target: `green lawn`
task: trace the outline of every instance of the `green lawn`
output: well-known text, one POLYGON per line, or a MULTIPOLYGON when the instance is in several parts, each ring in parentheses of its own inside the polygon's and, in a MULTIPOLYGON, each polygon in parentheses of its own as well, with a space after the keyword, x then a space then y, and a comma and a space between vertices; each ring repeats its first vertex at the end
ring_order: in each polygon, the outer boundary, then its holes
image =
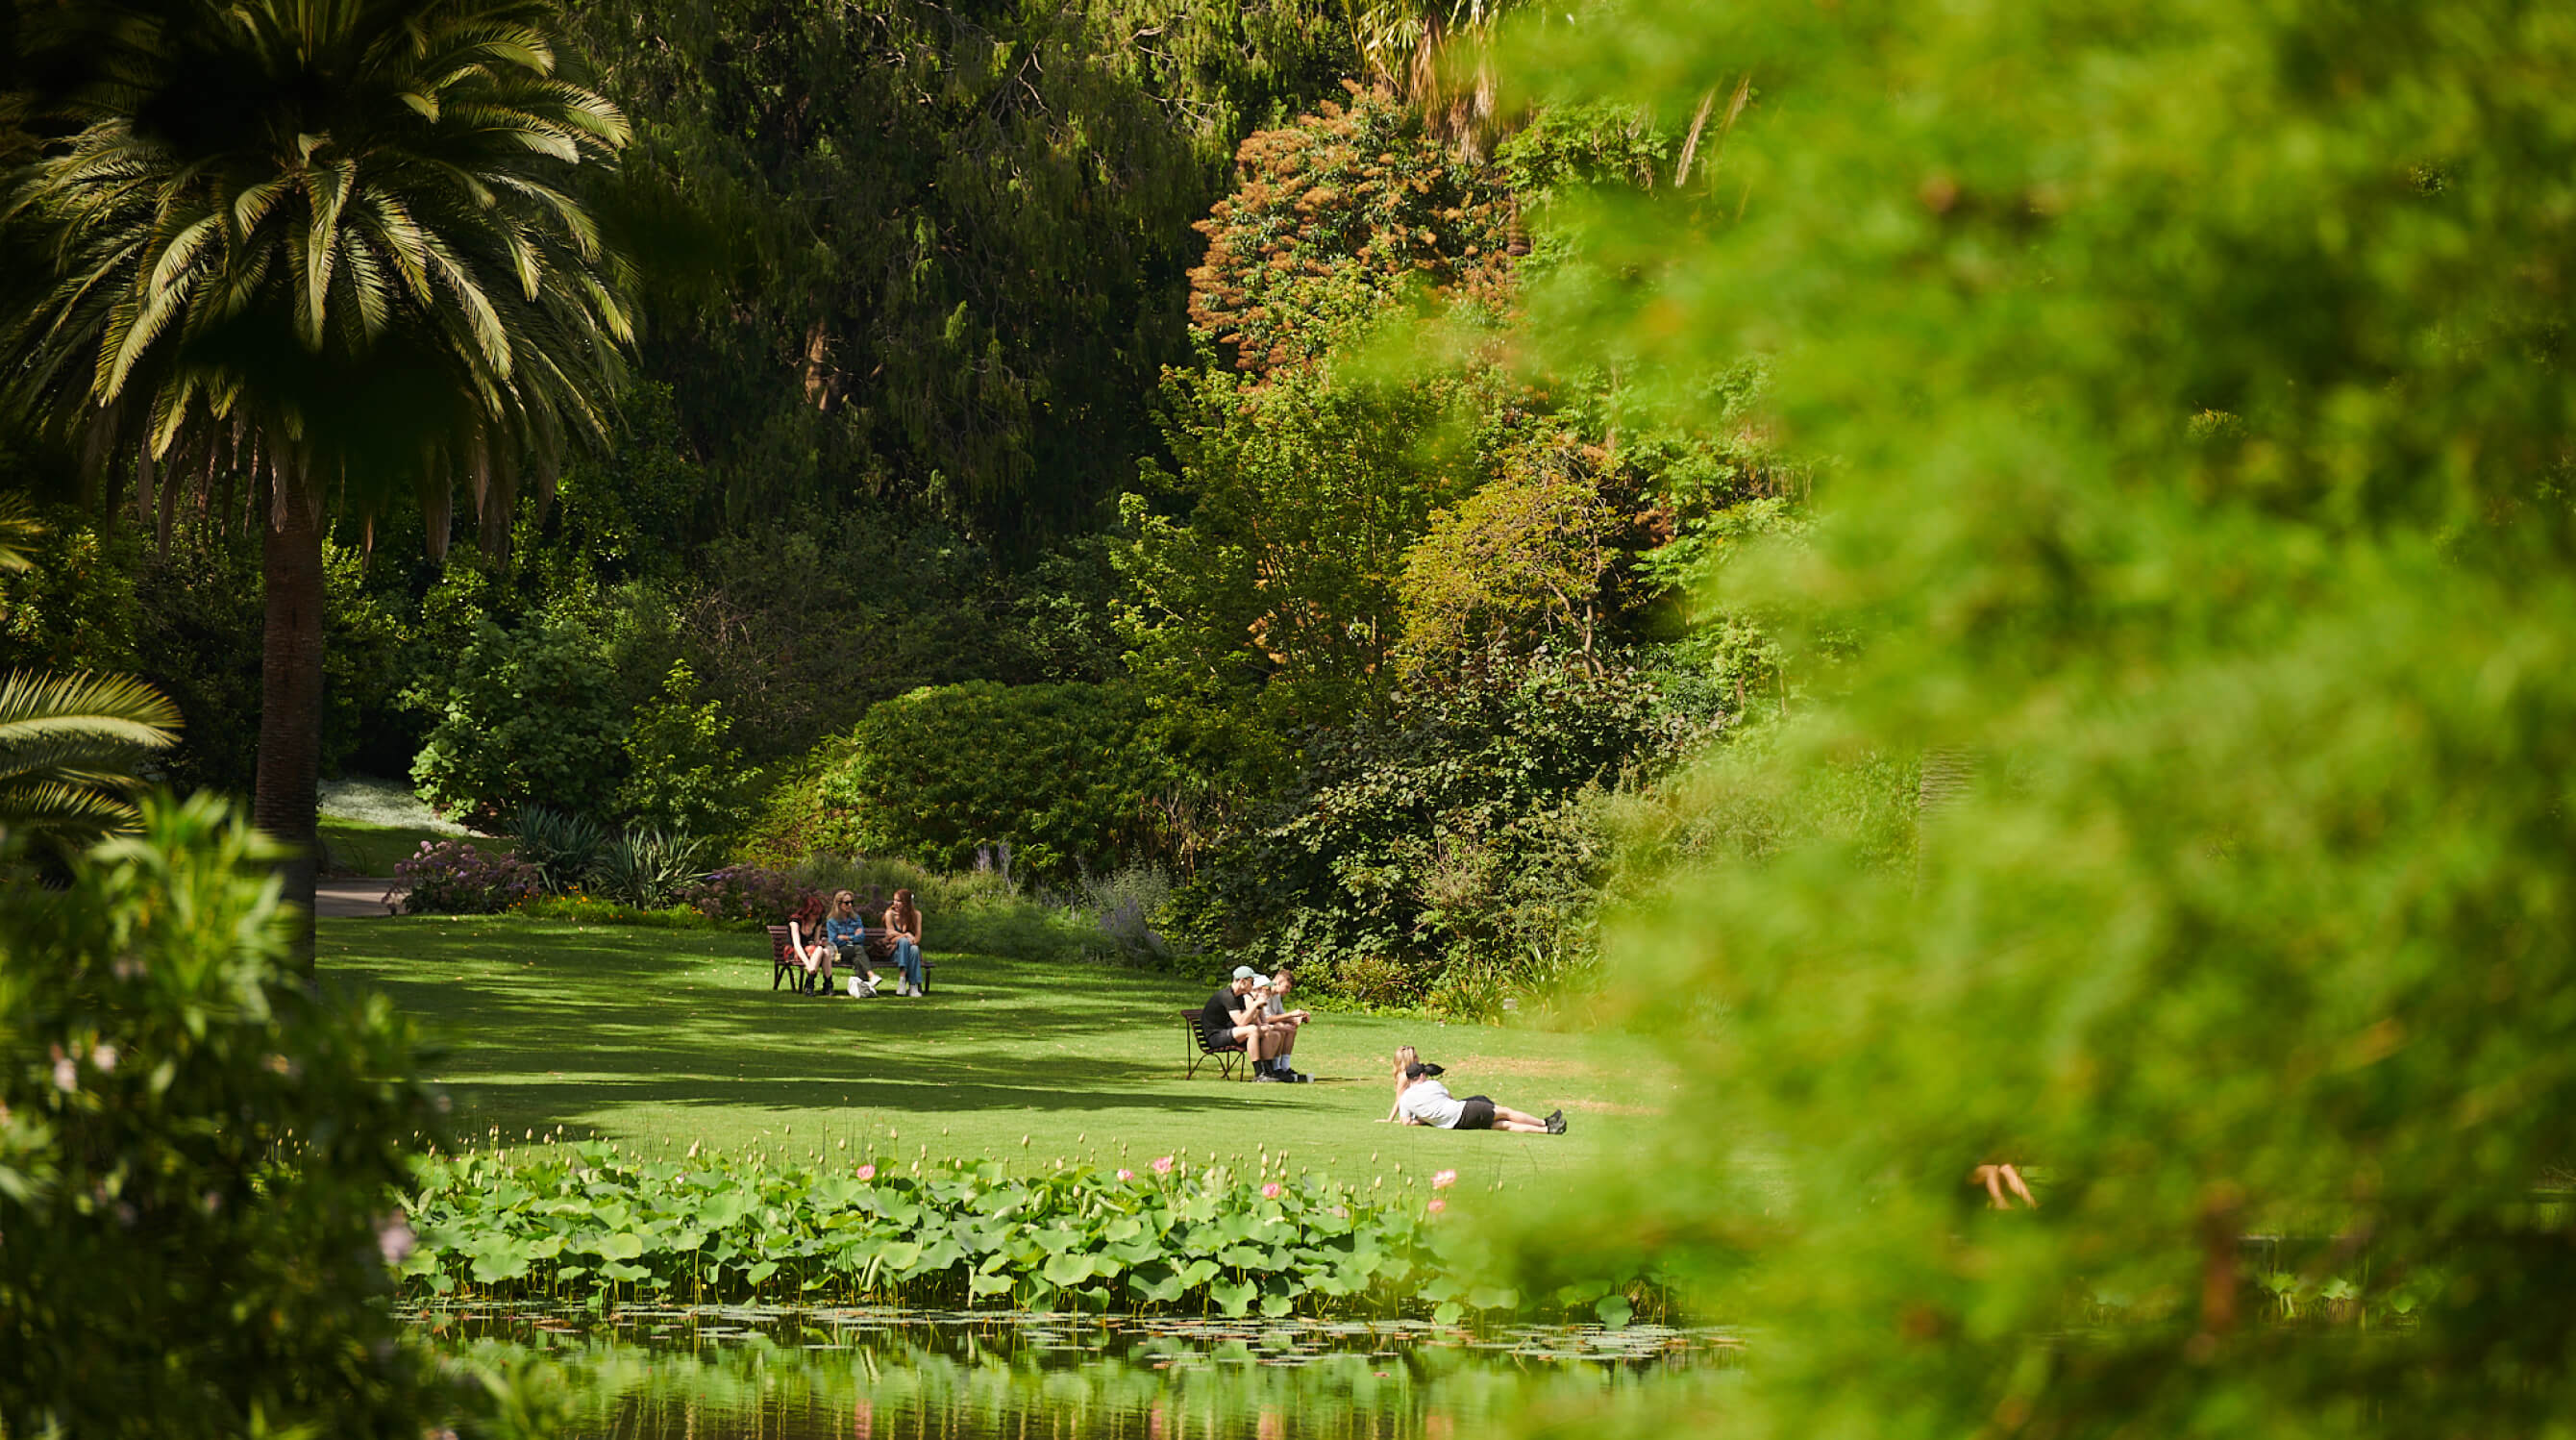
POLYGON ((433 1051, 428 1068, 452 1096, 457 1134, 565 1130, 659 1147, 805 1149, 846 1139, 871 1151, 1049 1164, 1058 1157, 1130 1164, 1175 1150, 1249 1158, 1260 1147, 1350 1179, 1455 1166, 1473 1180, 1522 1178, 1617 1157, 1638 1117, 1675 1103, 1676 1080, 1632 1038, 1327 1014, 1308 1030, 1295 1059, 1317 1082, 1296 1086, 1220 1082, 1209 1065, 1185 1080, 1176 1008, 1205 1001, 1206 989, 1156 974, 941 954, 930 998, 817 1001, 771 992, 765 940, 757 936, 478 917, 321 920, 318 965, 326 982, 379 987, 423 1023, 433 1051), (1406 1041, 1449 1066, 1452 1089, 1542 1113, 1562 1105, 1572 1125, 1567 1137, 1448 1132, 1375 1124, 1389 1103, 1385 1056, 1406 1041))
POLYGON ((483 848, 497 848, 500 842, 415 826, 390 826, 325 816, 318 824, 325 873, 377 877, 392 876, 394 864, 415 854, 422 842, 464 839, 483 848))

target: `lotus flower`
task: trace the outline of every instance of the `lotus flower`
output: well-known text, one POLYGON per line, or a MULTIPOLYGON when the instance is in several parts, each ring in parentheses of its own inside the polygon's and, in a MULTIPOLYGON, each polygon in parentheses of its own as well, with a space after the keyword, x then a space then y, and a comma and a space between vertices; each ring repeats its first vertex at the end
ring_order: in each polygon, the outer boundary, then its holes
POLYGON ((1436 1190, 1446 1188, 1455 1183, 1458 1177, 1457 1171, 1453 1169, 1445 1169, 1435 1173, 1431 1179, 1431 1187, 1436 1190))
POLYGON ((1135 1172, 1126 1168, 1119 1168, 1115 1173, 1115 1178, 1122 1183, 1132 1180, 1135 1172))
POLYGON ((1281 1193, 1281 1187, 1276 1181, 1264 1185, 1261 1190, 1262 1196, 1266 1199, 1277 1199, 1281 1193))
POLYGON ((856 1178, 862 1182, 872 1181, 878 1172, 873 1164, 864 1164, 856 1170, 856 1178))
POLYGON ((1427 1202, 1426 1213, 1436 1215, 1445 1211, 1446 1205, 1445 1199, 1435 1196, 1427 1202))
POLYGON ((404 1218, 398 1214, 386 1217, 380 1224, 377 1233, 380 1252, 387 1267, 398 1267, 415 1247, 416 1237, 404 1218))
POLYGON ((1169 1154, 1153 1161, 1151 1165, 1152 1170, 1158 1175, 1169 1175, 1174 1167, 1174 1157, 1169 1154))

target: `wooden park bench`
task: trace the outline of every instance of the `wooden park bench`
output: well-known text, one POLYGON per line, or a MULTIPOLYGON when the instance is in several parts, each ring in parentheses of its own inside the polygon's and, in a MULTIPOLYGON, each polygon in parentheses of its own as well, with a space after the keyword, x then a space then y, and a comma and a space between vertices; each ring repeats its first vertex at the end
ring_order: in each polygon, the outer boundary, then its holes
POLYGON ((1186 1078, 1194 1079, 1197 1065, 1211 1061, 1218 1065, 1222 1079, 1233 1079, 1236 1065, 1247 1053, 1239 1042, 1220 1046, 1211 1045, 1200 1025, 1201 1010, 1189 1007, 1178 1012, 1187 1037, 1185 1052, 1186 1078))
MULTIPOLYGON (((800 977, 799 992, 804 968, 794 956, 794 947, 803 941, 803 932, 795 921, 767 927, 773 964, 772 990, 777 991, 784 980, 792 976, 800 977)), ((870 966, 882 973, 894 968, 889 960, 883 960, 874 952, 874 946, 885 939, 887 932, 881 927, 871 926, 864 931, 864 943, 870 947, 870 966)), ((925 955, 920 965, 923 973, 922 994, 927 995, 935 963, 925 955)))

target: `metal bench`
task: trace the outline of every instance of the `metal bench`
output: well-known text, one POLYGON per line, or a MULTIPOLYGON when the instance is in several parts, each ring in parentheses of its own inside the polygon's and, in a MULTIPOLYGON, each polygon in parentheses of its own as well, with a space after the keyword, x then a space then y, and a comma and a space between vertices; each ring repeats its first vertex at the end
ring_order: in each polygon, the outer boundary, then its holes
POLYGON ((1194 1079, 1197 1065, 1212 1061, 1219 1066, 1221 1079, 1233 1079, 1236 1065, 1247 1054, 1240 1042, 1219 1046, 1210 1044, 1200 1025, 1201 1010, 1189 1007, 1178 1012, 1187 1037, 1185 1056, 1188 1078, 1194 1079))

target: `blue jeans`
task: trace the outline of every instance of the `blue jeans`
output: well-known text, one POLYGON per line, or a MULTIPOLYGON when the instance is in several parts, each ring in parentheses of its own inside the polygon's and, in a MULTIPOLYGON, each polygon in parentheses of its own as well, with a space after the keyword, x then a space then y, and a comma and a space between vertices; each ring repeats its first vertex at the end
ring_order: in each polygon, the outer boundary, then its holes
POLYGON ((911 940, 898 940, 895 944, 893 960, 901 969, 905 979, 916 992, 924 988, 921 952, 911 940))

